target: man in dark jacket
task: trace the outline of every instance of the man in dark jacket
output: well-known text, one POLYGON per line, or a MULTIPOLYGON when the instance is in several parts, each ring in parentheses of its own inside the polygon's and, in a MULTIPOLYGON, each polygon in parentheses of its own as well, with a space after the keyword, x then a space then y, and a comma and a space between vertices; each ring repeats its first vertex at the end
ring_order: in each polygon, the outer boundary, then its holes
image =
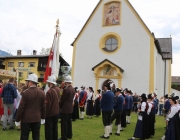
POLYGON ((30 129, 32 132, 32 139, 35 140, 39 140, 40 138, 40 131, 41 119, 45 119, 45 95, 44 91, 43 91, 38 88, 37 89, 38 79, 37 75, 33 74, 30 74, 26 80, 27 81, 28 89, 23 92, 22 95, 21 101, 20 103, 16 117, 16 124, 19 125, 20 120, 21 122, 21 140, 28 140, 30 129))
POLYGON ((118 88, 116 88, 115 93, 115 95, 117 98, 116 102, 115 102, 113 107, 114 111, 111 117, 111 123, 110 130, 110 134, 112 134, 112 130, 113 122, 116 118, 117 126, 118 128, 116 133, 114 134, 120 136, 121 124, 121 115, 123 110, 124 98, 122 94, 121 95, 121 90, 118 88))
POLYGON ((111 116, 113 109, 114 98, 114 94, 111 90, 110 83, 106 83, 108 84, 104 85, 105 92, 103 93, 100 106, 102 110, 102 116, 104 128, 105 134, 99 137, 101 138, 108 139, 109 137, 109 131, 111 123, 111 116))
POLYGON ((71 115, 73 111, 73 100, 75 93, 75 91, 71 84, 72 84, 72 80, 71 76, 67 76, 64 81, 66 85, 66 87, 63 91, 60 101, 60 105, 61 121, 61 138, 58 140, 64 140, 71 139, 72 137, 72 128, 71 115))
POLYGON ((14 105, 14 100, 17 96, 17 91, 14 85, 13 86, 14 80, 14 78, 10 78, 8 83, 4 88, 2 92, 2 95, 4 107, 4 111, 3 126, 3 131, 7 130, 7 123, 8 113, 8 109, 10 109, 10 125, 9 129, 14 129, 13 122, 14 105))
POLYGON ((46 111, 45 128, 45 136, 46 140, 57 140, 58 138, 58 123, 57 125, 58 121, 59 111, 60 95, 60 89, 54 85, 58 84, 56 82, 56 78, 53 76, 49 76, 47 81, 49 89, 46 94, 46 111))
POLYGON ((128 92, 129 100, 128 104, 127 117, 127 124, 130 124, 131 117, 131 113, 133 104, 132 91, 130 90, 126 91, 128 92))
POLYGON ((135 93, 133 97, 133 105, 134 103, 133 107, 133 111, 136 112, 137 112, 137 108, 138 98, 137 94, 135 93))
POLYGON ((168 113, 171 107, 171 105, 168 98, 168 94, 167 94, 163 97, 165 98, 164 105, 164 116, 165 118, 168 113))

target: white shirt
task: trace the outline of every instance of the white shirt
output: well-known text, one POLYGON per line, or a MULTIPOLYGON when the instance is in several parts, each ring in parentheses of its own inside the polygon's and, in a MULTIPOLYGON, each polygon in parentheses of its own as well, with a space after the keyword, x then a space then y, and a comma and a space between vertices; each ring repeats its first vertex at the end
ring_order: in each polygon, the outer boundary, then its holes
POLYGON ((22 96, 21 95, 18 90, 17 94, 16 103, 16 109, 18 109, 22 96))
POLYGON ((77 92, 74 96, 73 101, 74 102, 76 98, 76 95, 78 98, 78 94, 77 92))
POLYGON ((148 102, 149 107, 147 111, 148 114, 148 116, 151 111, 152 107, 152 102, 148 102))
POLYGON ((180 111, 180 104, 177 104, 178 111, 180 111))
POLYGON ((96 94, 94 98, 94 101, 100 97, 101 95, 100 94, 96 94))
POLYGON ((180 109, 180 105, 179 104, 175 104, 177 111, 178 113, 180 109))
POLYGON ((146 102, 143 102, 141 105, 141 111, 144 112, 145 112, 146 106, 146 102))
POLYGON ((89 92, 87 96, 87 100, 91 100, 93 93, 94 92, 89 92))
POLYGON ((173 118, 175 114, 176 114, 178 109, 177 108, 174 104, 173 107, 172 105, 168 115, 167 116, 166 120, 168 121, 172 118, 173 118))

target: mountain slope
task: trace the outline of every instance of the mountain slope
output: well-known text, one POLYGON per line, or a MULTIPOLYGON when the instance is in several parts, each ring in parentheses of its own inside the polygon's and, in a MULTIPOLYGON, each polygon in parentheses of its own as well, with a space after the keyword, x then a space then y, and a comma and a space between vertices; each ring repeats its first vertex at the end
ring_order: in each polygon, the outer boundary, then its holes
POLYGON ((0 51, 0 57, 3 56, 9 56, 12 55, 7 52, 2 50, 0 50, 0 51))

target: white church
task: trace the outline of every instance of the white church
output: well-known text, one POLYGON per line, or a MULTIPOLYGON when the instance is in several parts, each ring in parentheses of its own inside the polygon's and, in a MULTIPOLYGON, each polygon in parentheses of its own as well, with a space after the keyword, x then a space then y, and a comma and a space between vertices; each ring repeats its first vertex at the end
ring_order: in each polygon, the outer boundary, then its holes
POLYGON ((96 92, 97 89, 103 89, 103 85, 109 81, 113 81, 116 87, 123 88, 127 88, 132 90, 138 94, 155 92, 158 94, 158 98, 163 95, 171 93, 171 75, 172 53, 172 38, 157 38, 154 33, 152 33, 146 25, 128 0, 100 0, 72 44, 73 48, 72 71, 73 86, 79 87, 83 85, 86 87, 92 86, 96 92))

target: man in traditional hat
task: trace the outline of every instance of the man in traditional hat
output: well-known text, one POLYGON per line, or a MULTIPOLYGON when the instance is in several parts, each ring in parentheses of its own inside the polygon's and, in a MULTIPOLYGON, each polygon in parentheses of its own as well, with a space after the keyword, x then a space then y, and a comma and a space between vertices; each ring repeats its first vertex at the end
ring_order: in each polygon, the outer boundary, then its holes
POLYGON ((101 138, 108 139, 109 137, 109 131, 111 123, 111 116, 113 109, 114 98, 114 94, 111 90, 110 83, 106 83, 108 84, 104 85, 105 92, 103 93, 101 101, 100 106, 102 110, 102 116, 104 128, 105 133, 103 133, 105 134, 99 137, 101 138))
POLYGON ((129 113, 130 109, 129 111, 130 103, 130 98, 128 94, 129 91, 128 88, 125 88, 124 92, 125 96, 125 107, 124 105, 126 112, 126 123, 129 124, 129 120, 130 112, 129 113))
POLYGON ((112 134, 112 133, 113 122, 116 118, 117 128, 118 126, 117 131, 115 134, 115 135, 120 136, 121 124, 121 115, 123 110, 124 98, 121 93, 121 90, 118 88, 116 88, 115 93, 115 95, 117 98, 116 102, 115 102, 113 107, 114 111, 112 115, 111 116, 111 123, 110 130, 110 134, 112 134))
POLYGON ((129 97, 128 103, 127 116, 127 124, 130 124, 131 118, 131 113, 133 106, 133 102, 132 91, 131 90, 127 90, 127 95, 129 96, 128 99, 129 97))
POLYGON ((83 120, 84 118, 84 114, 85 114, 84 110, 85 102, 86 104, 87 92, 85 91, 85 87, 83 86, 81 86, 81 91, 79 95, 79 100, 80 114, 80 120, 83 120))
POLYGON ((165 98, 164 105, 164 116, 165 118, 168 113, 171 106, 171 105, 168 98, 168 94, 167 94, 163 97, 165 98))
POLYGON ((17 96, 17 92, 16 88, 13 84, 15 79, 12 77, 11 79, 10 77, 8 84, 3 88, 2 93, 3 102, 4 108, 3 126, 3 131, 6 131, 7 129, 7 125, 8 113, 8 109, 10 109, 10 125, 9 129, 14 129, 13 122, 14 105, 14 100, 17 96))
POLYGON ((64 82, 66 86, 66 87, 63 91, 60 101, 60 105, 61 121, 61 138, 58 140, 64 140, 71 139, 72 137, 72 125, 71 118, 72 120, 71 116, 73 111, 73 100, 75 93, 75 91, 73 87, 72 86, 72 79, 70 75, 69 75, 65 78, 64 82))
POLYGON ((58 138, 58 123, 57 125, 58 121, 59 112, 60 96, 60 89, 54 85, 58 84, 56 82, 56 78, 53 76, 49 76, 47 81, 46 81, 48 84, 49 89, 46 94, 46 110, 45 127, 45 139, 48 140, 57 140, 58 138))
POLYGON ((22 96, 20 104, 17 112, 16 119, 16 125, 19 125, 20 120, 21 122, 21 140, 28 140, 30 129, 32 132, 32 139, 35 140, 39 140, 40 138, 40 131, 41 119, 45 119, 45 95, 44 91, 43 91, 38 88, 37 87, 38 82, 38 78, 36 74, 32 73, 34 74, 30 74, 26 80, 27 85, 28 87, 28 89, 23 92, 22 91, 22 96))

